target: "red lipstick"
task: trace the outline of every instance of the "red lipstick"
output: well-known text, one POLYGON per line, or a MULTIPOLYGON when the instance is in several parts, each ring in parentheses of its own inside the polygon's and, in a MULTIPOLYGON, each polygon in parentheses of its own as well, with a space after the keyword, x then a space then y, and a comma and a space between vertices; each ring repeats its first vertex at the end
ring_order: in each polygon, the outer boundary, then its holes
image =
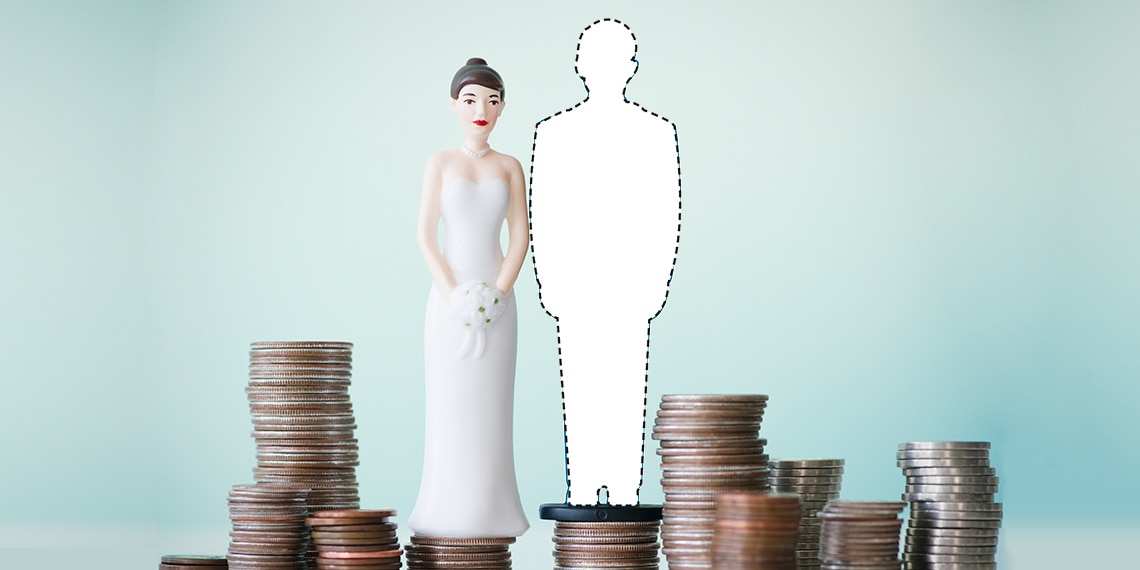
POLYGON ((475 125, 480 126, 485 126, 489 124, 488 121, 484 120, 477 120, 473 121, 475 125))

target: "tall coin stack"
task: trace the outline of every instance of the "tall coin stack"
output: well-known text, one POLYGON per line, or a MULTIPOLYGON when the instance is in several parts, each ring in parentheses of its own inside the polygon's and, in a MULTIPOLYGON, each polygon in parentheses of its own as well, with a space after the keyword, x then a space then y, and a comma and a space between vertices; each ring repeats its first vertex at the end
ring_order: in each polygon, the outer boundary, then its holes
POLYGON ((716 513, 715 530, 712 548, 712 567, 716 570, 797 570, 797 548, 802 507, 799 495, 774 493, 723 493, 716 496, 716 513))
POLYGON ((413 535, 405 553, 408 570, 465 569, 494 570, 509 570, 512 566, 509 546, 515 542, 516 538, 442 538, 413 535))
MULTIPOLYGON (((268 484, 280 484, 310 489, 308 503, 309 511, 359 509, 359 489, 354 469, 359 464, 358 443, 354 436, 356 424, 348 391, 351 380, 353 344, 346 342, 295 342, 256 342, 251 344, 250 356, 249 383, 246 389, 254 427, 253 436, 256 442, 257 466, 254 470, 255 481, 268 484)), ((317 553, 314 546, 308 552, 309 563, 315 564, 317 553)))
POLYGON ((553 538, 554 544, 555 570, 591 568, 605 568, 609 570, 655 570, 659 567, 658 542, 658 533, 660 522, 655 520, 642 522, 578 522, 556 521, 553 538))
POLYGON ((773 460, 769 462, 770 475, 769 480, 773 492, 800 494, 803 509, 800 523, 799 544, 797 549, 798 567, 806 569, 820 569, 819 550, 822 521, 816 515, 828 502, 839 497, 844 467, 844 459, 804 459, 802 460, 773 460))
POLYGON ((902 499, 910 502, 910 515, 903 557, 910 569, 960 569, 983 570, 996 568, 997 541, 1002 515, 1002 504, 994 502, 998 488, 998 477, 989 463, 990 442, 911 442, 900 444, 897 457, 906 479, 906 490, 902 499))
POLYGON ((664 395, 658 411, 652 436, 661 443, 657 453, 661 456, 663 477, 661 481, 665 497, 661 531, 662 549, 672 570, 712 568, 711 549, 716 515, 716 497, 717 493, 763 491, 768 489, 768 457, 763 449, 767 441, 759 438, 758 433, 768 397, 764 395, 664 395))
POLYGON ((312 512, 307 522, 311 529, 312 540, 318 552, 316 570, 398 570, 402 567, 400 546, 396 534, 396 524, 388 521, 389 517, 396 515, 394 510, 333 510, 312 512))
POLYGON ((899 570, 902 564, 898 556, 899 540, 902 521, 899 516, 906 504, 898 502, 843 501, 836 500, 828 503, 824 509, 817 514, 823 521, 820 555, 822 567, 831 570, 899 570))
POLYGON ((258 484, 254 485, 235 485, 229 493, 228 502, 232 526, 231 539, 227 554, 228 568, 232 570, 306 570, 310 543, 308 528, 305 523, 307 512, 306 501, 308 490, 289 487, 258 484))

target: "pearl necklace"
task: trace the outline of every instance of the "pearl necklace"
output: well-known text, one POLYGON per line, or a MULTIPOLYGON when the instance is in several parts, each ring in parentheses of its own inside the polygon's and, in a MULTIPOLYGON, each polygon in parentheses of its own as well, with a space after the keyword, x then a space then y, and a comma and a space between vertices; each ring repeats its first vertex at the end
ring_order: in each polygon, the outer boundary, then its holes
POLYGON ((461 143, 460 149, 464 154, 472 158, 477 159, 481 158, 489 152, 490 148, 489 146, 481 151, 475 151, 469 148, 465 143, 461 143))

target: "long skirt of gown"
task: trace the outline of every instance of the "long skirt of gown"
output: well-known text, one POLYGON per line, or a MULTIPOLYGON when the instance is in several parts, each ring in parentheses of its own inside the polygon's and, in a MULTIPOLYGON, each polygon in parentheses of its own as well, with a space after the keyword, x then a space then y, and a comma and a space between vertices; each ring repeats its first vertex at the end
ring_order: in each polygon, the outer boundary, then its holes
MULTIPOLYGON (((425 359, 426 415, 424 461, 420 490, 408 525, 417 535, 454 538, 517 537, 524 533, 529 525, 522 508, 515 474, 513 452, 513 410, 517 333, 516 303, 513 293, 505 298, 503 312, 493 325, 485 330, 485 347, 482 357, 458 356, 467 330, 451 316, 448 304, 434 284, 429 293, 425 321, 425 359)), ((492 271, 469 271, 451 263, 453 274, 459 284, 471 280, 493 283, 497 262, 492 271)), ((461 224, 447 222, 449 193, 445 185, 444 214, 450 236, 461 224)), ((494 233, 496 252, 498 234, 494 233)))

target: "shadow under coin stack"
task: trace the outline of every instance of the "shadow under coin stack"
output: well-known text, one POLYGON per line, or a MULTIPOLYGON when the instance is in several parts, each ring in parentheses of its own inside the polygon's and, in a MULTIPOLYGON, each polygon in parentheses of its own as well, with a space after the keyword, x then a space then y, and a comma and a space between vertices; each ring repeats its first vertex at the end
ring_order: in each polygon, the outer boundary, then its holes
POLYGON ((232 525, 231 538, 227 556, 229 570, 306 570, 310 543, 310 536, 305 521, 307 514, 306 501, 308 490, 288 487, 257 484, 253 485, 235 485, 230 492, 228 499, 230 517, 232 525))
POLYGON ((716 510, 715 531, 712 546, 712 568, 716 570, 795 570, 797 566, 797 548, 802 507, 800 496, 795 494, 741 493, 723 493, 716 496, 716 510))
POLYGON ((770 460, 769 465, 770 472, 769 481, 773 492, 798 494, 801 498, 802 508, 798 550, 798 568, 811 569, 820 569, 819 550, 822 521, 816 515, 829 501, 839 498, 844 466, 844 459, 804 459, 802 460, 770 460))
POLYGON ((998 477, 989 462, 990 442, 911 442, 900 444, 897 458, 906 478, 906 491, 902 498, 910 503, 910 515, 903 557, 909 569, 925 569, 986 570, 996 568, 997 541, 1002 515, 1002 505, 994 500, 998 487, 998 477))
POLYGON ((163 555, 158 570, 223 570, 228 567, 226 556, 209 555, 163 555))
POLYGON ((899 540, 902 521, 899 516, 905 506, 903 502, 837 501, 830 501, 818 515, 823 521, 820 555, 822 568, 830 570, 898 570, 902 564, 898 557, 899 540))
MULTIPOLYGON (((308 505, 310 511, 356 509, 360 506, 355 467, 359 464, 358 443, 354 436, 356 426, 348 389, 351 381, 353 344, 346 342, 296 342, 256 342, 251 344, 248 395, 257 450, 257 466, 254 470, 255 481, 268 484, 280 484, 310 489, 308 505)), ((316 550, 309 549, 309 562, 315 562, 316 550)))
POLYGON ((312 539, 318 553, 316 560, 316 570, 398 570, 402 568, 400 547, 396 534, 396 524, 387 520, 396 514, 394 510, 332 510, 312 512, 307 521, 311 529, 312 539))
POLYGON ((509 570, 512 566, 509 547, 517 540, 513 537, 499 538, 442 538, 413 535, 405 553, 409 570, 461 569, 498 570, 509 570))
POLYGON ((659 567, 658 540, 659 520, 652 521, 590 522, 556 521, 553 538, 554 544, 555 570, 590 568, 605 568, 609 570, 655 570, 659 567))
POLYGON ((716 497, 718 493, 764 491, 768 489, 768 457, 764 451, 765 440, 759 438, 758 433, 768 397, 764 395, 664 395, 658 411, 652 436, 661 443, 657 452, 660 456, 663 475, 661 482, 665 497, 661 530, 663 550, 671 570, 712 568, 711 552, 716 515, 716 497))

